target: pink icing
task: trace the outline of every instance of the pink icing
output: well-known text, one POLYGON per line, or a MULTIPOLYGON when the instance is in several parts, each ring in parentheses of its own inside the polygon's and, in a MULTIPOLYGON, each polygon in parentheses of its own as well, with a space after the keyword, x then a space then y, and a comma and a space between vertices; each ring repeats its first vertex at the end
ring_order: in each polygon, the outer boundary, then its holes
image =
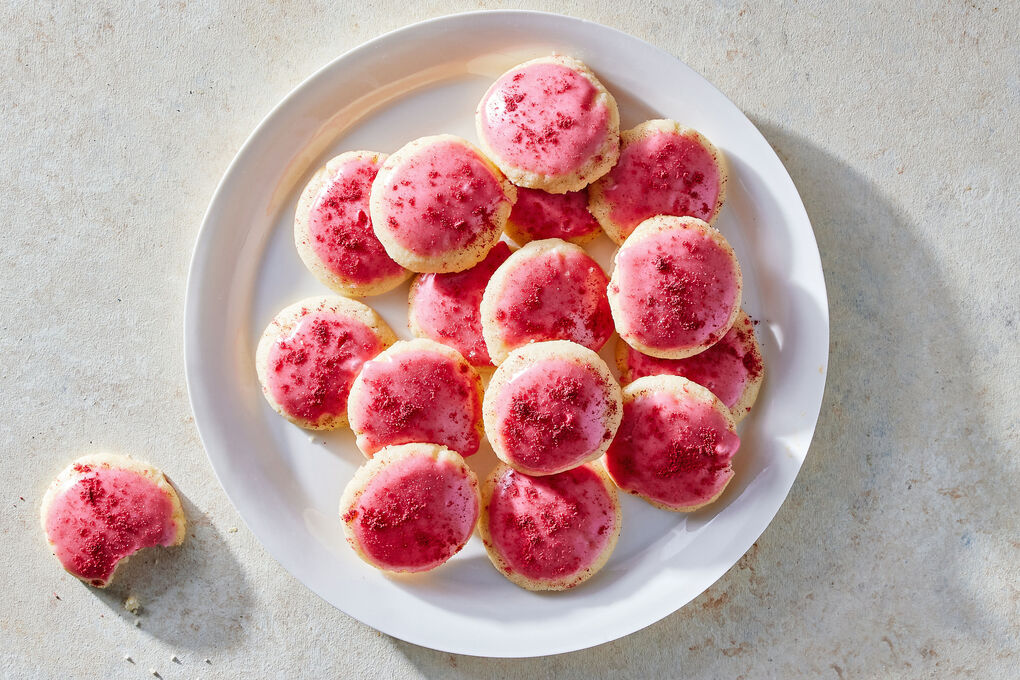
POLYGON ((614 501, 598 476, 587 464, 555 475, 530 477, 507 467, 496 480, 488 507, 488 528, 491 545, 505 561, 508 570, 534 580, 557 581, 568 578, 592 566, 607 547, 616 529, 616 513, 614 501))
POLYGON ((534 363, 518 373, 505 385, 496 402, 495 409, 504 450, 510 461, 536 473, 554 473, 576 465, 613 437, 613 432, 604 424, 616 405, 608 399, 605 381, 591 367, 562 359, 546 359, 534 363))
POLYGON ((473 366, 492 366, 482 334, 479 308, 485 287, 494 272, 510 255, 510 248, 505 242, 499 241, 482 262, 463 272, 421 275, 412 289, 412 299, 409 311, 417 325, 427 337, 457 349, 473 366))
POLYGON ((558 64, 538 63, 510 71, 497 80, 480 105, 481 119, 481 133, 491 148, 506 162, 521 169, 544 175, 563 175, 575 172, 600 151, 608 136, 609 112, 605 103, 597 102, 598 90, 589 80, 575 70, 558 64))
POLYGON ((605 457, 607 470, 621 489, 635 493, 674 508, 687 508, 704 504, 718 495, 733 474, 730 463, 740 444, 738 436, 731 430, 722 414, 710 405, 694 399, 679 400, 671 393, 662 392, 639 397, 624 405, 623 420, 616 436, 605 457))
POLYGON ((359 433, 358 444, 370 456, 385 446, 417 442, 442 444, 466 457, 477 452, 480 442, 478 427, 481 417, 481 405, 474 372, 469 366, 438 352, 426 350, 413 350, 398 353, 389 358, 367 362, 361 372, 365 390, 361 396, 350 404, 350 418, 352 426, 359 433))
POLYGON ((175 542, 177 531, 173 518, 174 506, 167 494, 152 481, 136 472, 108 467, 77 464, 74 470, 81 476, 54 499, 46 519, 46 532, 58 558, 68 571, 98 586, 103 586, 112 575, 118 562, 142 548, 159 545, 168 546, 175 542))
POLYGON ((471 536, 479 515, 478 497, 472 482, 461 468, 449 461, 440 461, 429 455, 415 455, 395 461, 373 477, 355 503, 341 518, 350 525, 359 546, 377 566, 394 571, 418 572, 433 568, 445 562, 462 548, 471 536))
POLYGON ((721 185, 719 168, 711 152, 695 139, 669 131, 656 133, 627 145, 623 148, 617 164, 601 181, 604 196, 611 206, 610 219, 622 228, 624 236, 629 235, 638 224, 650 217, 661 214, 696 217, 708 221, 714 212, 721 185))
POLYGON ((603 347, 615 329, 606 293, 608 279, 599 265, 584 252, 573 249, 546 252, 527 259, 514 267, 496 304, 495 319, 504 342, 512 348, 531 342, 560 339, 573 341, 595 351, 603 347))
POLYGON ((704 351, 691 357, 678 360, 661 359, 649 356, 627 346, 626 360, 628 369, 622 381, 629 382, 650 375, 676 375, 684 377, 709 389, 729 408, 733 407, 741 397, 748 383, 758 378, 763 369, 761 356, 754 339, 752 322, 745 317, 736 323, 722 339, 704 351))
POLYGON ((311 248, 329 270, 344 280, 355 283, 366 283, 400 275, 404 269, 388 257, 372 228, 369 209, 370 189, 378 171, 378 164, 369 158, 355 158, 338 167, 320 191, 313 203, 308 216, 308 225, 311 248))
POLYGON ((502 226, 493 219, 501 204, 508 201, 501 184, 485 161, 472 149, 459 142, 441 141, 424 146, 411 156, 390 175, 388 184, 381 188, 388 226, 399 243, 412 253, 429 256, 472 247, 480 241, 485 243, 501 231, 502 226))
POLYGON ((510 220, 516 225, 517 229, 533 240, 549 238, 561 238, 566 240, 586 237, 599 231, 600 225, 587 209, 588 199, 587 191, 570 192, 565 194, 553 194, 537 189, 518 188, 517 200, 510 214, 510 220))
POLYGON ((332 416, 345 413, 351 385, 365 361, 377 355, 384 347, 373 330, 361 322, 327 311, 308 313, 295 325, 291 333, 278 339, 269 351, 267 384, 273 399, 291 416, 315 422, 326 416, 332 416))
POLYGON ((627 244, 618 252, 616 281, 613 292, 620 295, 619 309, 634 337, 646 346, 665 349, 687 348, 714 343, 728 330, 726 326, 735 307, 739 304, 738 269, 731 252, 713 240, 702 230, 690 226, 657 233, 634 243, 627 244))

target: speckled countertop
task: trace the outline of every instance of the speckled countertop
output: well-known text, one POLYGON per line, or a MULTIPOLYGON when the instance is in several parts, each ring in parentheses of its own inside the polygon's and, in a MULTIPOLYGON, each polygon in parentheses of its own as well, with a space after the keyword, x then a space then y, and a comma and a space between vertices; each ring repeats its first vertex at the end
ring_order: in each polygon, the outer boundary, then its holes
POLYGON ((832 338, 828 385, 814 444, 788 502, 758 542, 725 577, 683 610, 638 633, 598 648, 545 659, 503 661, 451 656, 390 639, 334 610, 281 569, 249 534, 215 480, 195 431, 184 386, 181 331, 185 281, 192 243, 214 186, 245 137, 276 102, 311 72, 340 53, 384 31, 432 16, 497 4, 447 1, 272 4, 254 11, 246 3, 185 1, 124 10, 119 3, 5 3, 0 9, 0 167, 3 171, 0 283, 2 402, 0 475, 4 585, 0 599, 0 674, 6 677, 184 677, 553 677, 830 678, 1020 677, 1020 543, 1017 399, 1020 247, 1018 25, 1017 3, 947 2, 638 3, 530 2, 524 5, 588 18, 622 29, 672 52, 715 83, 747 113, 778 151, 800 189, 817 234, 831 300, 832 338), (37 528, 37 506, 48 480, 74 455, 100 449, 138 453, 167 470, 185 496, 194 537, 179 551, 140 556, 110 593, 89 589, 58 569, 37 528), (136 615, 121 605, 130 593, 142 603, 136 615))

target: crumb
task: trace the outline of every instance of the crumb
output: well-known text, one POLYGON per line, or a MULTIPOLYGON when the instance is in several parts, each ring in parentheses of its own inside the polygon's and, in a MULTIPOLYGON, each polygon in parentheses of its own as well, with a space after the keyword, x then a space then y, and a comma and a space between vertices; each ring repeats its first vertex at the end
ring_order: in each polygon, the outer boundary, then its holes
POLYGON ((135 619, 134 624, 135 627, 140 627, 140 619, 135 619))
POLYGON ((141 603, 134 595, 130 595, 124 600, 123 605, 126 610, 135 615, 137 615, 141 609, 141 603))
POLYGON ((205 658, 207 659, 204 659, 204 663, 211 665, 212 662, 211 661, 209 658, 205 658))
POLYGON ((161 677, 159 673, 156 669, 150 667, 149 672, 152 676, 159 677, 161 677))
POLYGON ((58 601, 62 599, 59 595, 54 592, 53 591, 53 595, 58 601))
POLYGON ((174 663, 180 664, 182 663, 179 658, 175 655, 171 655, 171 661, 174 663))
POLYGON ((132 658, 129 654, 124 654, 123 658, 126 662, 131 663, 133 664, 134 662, 132 658))
POLYGON ((228 533, 236 533, 238 532, 238 528, 235 526, 227 529, 228 533))

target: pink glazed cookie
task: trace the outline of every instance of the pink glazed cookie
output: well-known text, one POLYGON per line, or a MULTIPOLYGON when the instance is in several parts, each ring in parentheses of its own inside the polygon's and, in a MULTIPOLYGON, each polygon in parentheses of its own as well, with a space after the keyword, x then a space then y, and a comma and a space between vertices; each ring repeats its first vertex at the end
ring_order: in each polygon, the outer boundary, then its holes
POLYGON ((380 294, 390 290, 406 280, 411 273, 389 258, 373 230, 370 215, 369 200, 372 184, 386 155, 368 151, 350 151, 333 158, 311 178, 298 201, 294 225, 296 247, 304 264, 321 282, 341 294, 354 297, 380 294))
POLYGON ((482 392, 480 377, 462 355, 454 349, 425 338, 399 342, 366 363, 352 386, 348 406, 350 425, 357 437, 356 444, 369 459, 383 447, 401 444, 422 442, 442 445, 466 457, 477 452, 483 435, 481 406, 482 392))
POLYGON ((392 331, 375 311, 360 302, 337 296, 306 298, 280 311, 260 338, 256 353, 256 368, 265 398, 276 411, 292 422, 307 429, 332 430, 347 426, 347 402, 350 389, 364 362, 374 357, 397 339, 392 331))
POLYGON ((551 56, 528 61, 509 70, 490 87, 478 105, 476 113, 476 129, 483 149, 516 185, 557 193, 580 190, 606 173, 619 157, 619 117, 616 101, 584 63, 566 56, 551 56))
POLYGON ((622 384, 627 384, 640 378, 652 375, 680 375, 707 388, 729 408, 735 421, 739 423, 750 411, 757 398, 765 373, 761 350, 755 337, 753 322, 742 310, 735 323, 722 339, 701 353, 680 360, 662 359, 649 356, 634 349, 621 339, 617 342, 616 357, 622 384))
POLYGON ((725 165, 719 151, 701 133, 670 120, 650 120, 622 133, 622 148, 619 161, 612 170, 589 188, 591 211, 608 235, 618 243, 622 243, 641 222, 656 215, 692 216, 709 223, 714 221, 725 199, 727 176, 725 165))
POLYGON ((440 566, 462 549, 472 535, 480 513, 480 495, 476 476, 457 453, 436 444, 418 443, 387 447, 361 466, 345 489, 340 502, 340 515, 348 542, 361 559, 377 569, 395 573, 424 572, 440 566))
POLYGON ((740 311, 742 280, 740 267, 732 248, 720 232, 697 218, 658 216, 644 221, 617 252, 608 294, 617 331, 628 344, 642 352, 659 358, 680 359, 702 352, 722 338, 730 330, 740 311))
POLYGON ((490 280, 482 299, 481 312, 483 335, 492 361, 497 365, 503 361, 511 350, 529 343, 551 340, 569 340, 596 352, 603 347, 613 332, 613 320, 606 294, 607 278, 600 266, 580 247, 558 239, 547 239, 530 243, 513 254, 499 267, 490 280))
POLYGON ((182 543, 186 533, 186 521, 178 494, 160 470, 126 456, 106 454, 93 454, 77 459, 58 475, 47 490, 41 505, 41 523, 51 548, 65 569, 75 577, 95 587, 106 587, 113 579, 119 565, 139 550, 155 546, 174 546, 182 543))
POLYGON ((450 135, 439 135, 412 140, 384 162, 372 186, 370 205, 373 228, 388 255, 399 264, 414 272, 455 272, 467 269, 479 262, 499 240, 516 196, 516 189, 492 162, 467 140, 450 135))
POLYGON ((521 472, 531 475, 555 474, 598 458, 607 450, 618 428, 622 413, 621 391, 608 366, 595 352, 569 341, 551 341, 526 345, 513 351, 494 373, 485 394, 483 405, 485 428, 496 455, 504 462, 521 472))
POLYGON ((513 252, 506 242, 500 241, 480 263, 462 272, 421 274, 416 277, 409 291, 408 326, 413 336, 431 339, 456 349, 478 370, 488 370, 493 368, 482 334, 480 315, 480 305, 485 288, 493 273, 513 252))
POLYGON ((506 227, 506 233, 516 242, 523 245, 531 241, 552 238, 559 238, 578 245, 583 245, 591 241, 601 233, 601 228, 598 222, 588 210, 588 195, 586 191, 579 191, 560 194, 553 194, 537 189, 519 188, 516 202, 510 214, 506 227))
POLYGON ((616 489, 598 464, 586 464, 554 475, 531 477, 499 463, 483 485, 483 508, 479 526, 479 532, 493 565, 513 583, 528 590, 564 590, 574 587, 588 579, 604 566, 615 548, 621 527, 622 517, 616 489))
POLYGON ((636 380, 623 389, 623 419, 617 434, 604 459, 607 471, 621 490, 641 497, 664 510, 690 512, 710 504, 720 496, 734 474, 730 463, 740 444, 730 410, 705 388, 679 376, 651 376, 636 380))

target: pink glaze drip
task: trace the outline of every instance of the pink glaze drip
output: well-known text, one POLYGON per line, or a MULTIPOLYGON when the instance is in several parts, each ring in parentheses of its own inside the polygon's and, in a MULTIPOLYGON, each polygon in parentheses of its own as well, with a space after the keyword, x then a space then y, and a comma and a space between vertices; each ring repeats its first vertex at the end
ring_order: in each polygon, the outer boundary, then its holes
POLYGON ((416 572, 428 570, 445 562, 462 548, 471 536, 479 515, 478 498, 471 481, 459 467, 448 461, 440 461, 428 455, 418 455, 398 460, 377 474, 369 483, 352 508, 341 519, 349 523, 360 547, 376 565, 388 570, 416 572))
POLYGON ((712 406, 693 399, 679 400, 670 393, 658 393, 639 397, 624 405, 623 420, 616 436, 605 457, 607 469, 621 489, 636 493, 672 507, 691 507, 703 504, 714 498, 734 474, 729 463, 741 444, 738 436, 730 430, 724 417, 712 406))
POLYGON ((508 72, 495 83, 481 104, 481 133, 491 148, 509 164, 541 175, 560 175, 574 173, 604 146, 608 133, 609 112, 605 103, 597 102, 598 91, 590 81, 575 70, 557 64, 538 63, 508 72))
POLYGON ((568 468, 581 462, 604 442, 608 442, 613 434, 604 423, 617 405, 609 400, 604 380, 590 367, 562 359, 547 359, 536 362, 517 374, 507 383, 496 402, 495 409, 506 454, 513 462, 540 473, 550 473, 568 468))
POLYGON ((174 544, 177 528, 173 521, 173 505, 168 495, 151 480, 135 472, 102 466, 76 465, 75 470, 81 476, 55 498, 46 520, 46 533, 53 545, 58 558, 68 571, 96 585, 104 585, 112 575, 118 562, 141 548, 174 544))
POLYGON ((621 227, 625 236, 629 235, 638 224, 650 217, 660 214, 695 217, 708 221, 714 212, 720 189, 720 175, 718 166, 712 154, 695 139, 670 132, 659 132, 627 145, 622 151, 618 163, 601 181, 604 195, 611 206, 610 219, 621 227))
POLYGON ((391 359, 371 361, 365 364, 362 375, 366 389, 363 397, 351 403, 350 416, 352 426, 359 431, 359 444, 370 456, 385 446, 417 442, 441 444, 467 457, 477 452, 481 441, 477 427, 481 417, 481 404, 472 369, 466 365, 437 352, 424 350, 399 353, 391 359))
POLYGON ((561 339, 575 342, 595 351, 603 346, 615 329, 606 293, 608 279, 599 264, 581 250, 547 252, 527 260, 514 269, 496 305, 495 318, 499 325, 502 338, 510 347, 517 347, 531 342, 561 339))
POLYGON ((500 240, 482 262, 463 272, 421 275, 412 289, 413 300, 409 311, 417 325, 427 337, 457 349, 473 366, 492 366, 483 337, 479 309, 485 287, 494 272, 511 254, 509 246, 500 240))
POLYGON ((627 346, 627 373, 622 377, 625 383, 647 376, 656 375, 676 375, 684 377, 709 389, 729 408, 733 407, 741 397, 748 383, 758 378, 762 370, 762 360, 754 340, 752 322, 745 317, 734 325, 721 340, 706 350, 694 356, 678 360, 661 359, 649 356, 627 346))
POLYGON ((613 292, 621 291, 621 313, 636 339, 650 347, 667 349, 692 347, 717 341, 724 333, 734 307, 739 304, 737 270, 732 254, 695 227, 661 232, 620 249, 617 258, 617 287, 613 292))
POLYGON ((356 158, 340 166, 320 191, 309 212, 308 223, 312 249, 330 271, 347 281, 355 283, 367 283, 399 275, 404 269, 388 257, 372 228, 369 207, 371 185, 378 171, 378 164, 369 158, 356 158))
POLYGON ((615 505, 597 474, 589 466, 585 465, 553 475, 532 478, 507 467, 496 481, 488 508, 488 527, 492 547, 502 556, 510 570, 531 579, 553 581, 568 578, 592 566, 607 547, 616 529, 615 505))
POLYGON ((268 360, 268 387, 273 398, 289 415, 314 422, 325 416, 331 416, 345 413, 351 385, 365 361, 377 355, 384 347, 371 328, 355 320, 326 311, 308 313, 295 326, 290 334, 280 338, 270 349, 268 360))
POLYGON ((587 209, 588 199, 587 191, 570 192, 565 194, 553 194, 537 189, 518 188, 517 200, 510 214, 510 219, 519 230, 534 240, 550 238, 560 238, 566 240, 586 237, 599 231, 600 225, 587 209))
POLYGON ((381 188, 388 225, 397 241, 406 249, 415 254, 429 256, 472 247, 479 241, 486 241, 502 229, 493 219, 500 205, 508 200, 501 185, 490 168, 475 151, 458 142, 445 141, 428 145, 412 156, 391 175, 389 183, 381 188))

